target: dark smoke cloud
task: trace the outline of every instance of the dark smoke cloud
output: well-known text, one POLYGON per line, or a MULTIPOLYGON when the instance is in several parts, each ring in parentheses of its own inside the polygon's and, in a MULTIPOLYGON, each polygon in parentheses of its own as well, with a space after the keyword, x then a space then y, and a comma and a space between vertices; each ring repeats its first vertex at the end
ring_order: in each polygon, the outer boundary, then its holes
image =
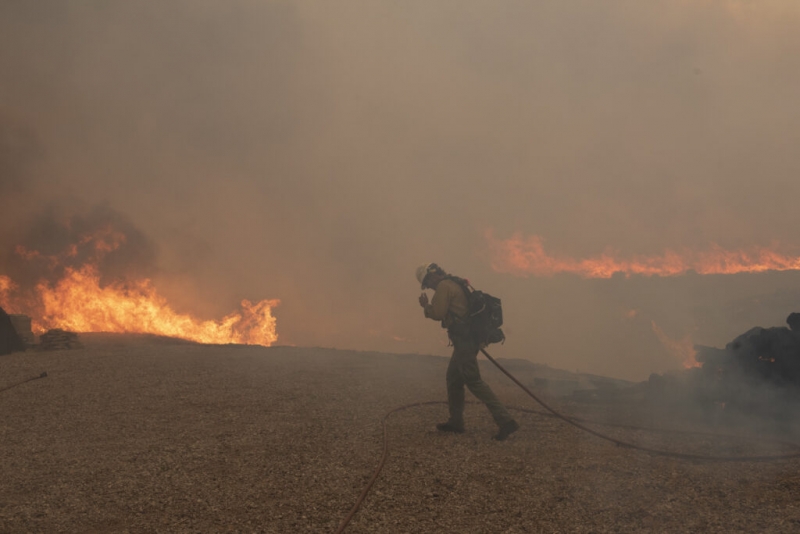
POLYGON ((156 246, 126 216, 106 205, 89 207, 78 198, 61 198, 48 194, 47 187, 53 186, 54 180, 37 172, 37 164, 44 160, 45 152, 35 130, 0 114, 0 234, 0 274, 10 276, 22 292, 29 292, 41 281, 53 283, 62 277, 66 268, 77 268, 89 262, 98 266, 102 284, 151 277, 156 274, 156 246), (98 254, 95 248, 97 240, 88 237, 112 231, 124 235, 124 241, 112 250, 98 254))
POLYGON ((240 299, 281 298, 276 314, 281 342, 382 350, 447 352, 446 341, 433 323, 423 321, 416 303, 415 265, 433 260, 504 298, 510 335, 502 354, 631 378, 678 365, 653 336, 652 320, 671 337, 695 336, 700 343, 720 346, 753 321, 764 326, 782 323, 790 309, 799 284, 794 274, 720 278, 578 280, 573 277, 519 280, 490 271, 483 234, 490 227, 501 239, 516 231, 543 236, 554 251, 572 257, 594 256, 611 246, 623 255, 661 254, 665 249, 706 248, 711 241, 729 249, 780 242, 796 247, 800 94, 800 14, 791 2, 578 1, 574 2, 348 2, 175 0, 134 2, 1 2, 0 16, 0 101, 37 137, 47 156, 37 167, 33 206, 13 218, 32 224, 43 207, 64 198, 115 209, 158 245, 156 284, 178 308, 213 316, 230 311, 240 299))
POLYGON ((21 125, 16 124, 0 112, 0 197, 7 203, 13 195, 21 193, 26 187, 31 178, 30 167, 42 154, 42 149, 34 132, 21 125))
POLYGON ((53 283, 60 279, 68 268, 76 269, 88 263, 96 266, 101 277, 101 285, 150 278, 156 274, 156 246, 123 215, 107 206, 98 206, 76 213, 72 210, 52 206, 30 220, 13 241, 8 242, 3 253, 3 274, 10 276, 23 291, 30 291, 39 282, 53 283), (97 252, 98 243, 109 245, 108 249, 97 252), (122 240, 116 241, 115 234, 125 236, 122 240))
POLYGON ((7 243, 14 239, 21 221, 25 218, 30 208, 34 204, 36 180, 35 165, 42 159, 43 149, 38 137, 32 129, 6 115, 0 109, 0 249, 7 248, 7 243))

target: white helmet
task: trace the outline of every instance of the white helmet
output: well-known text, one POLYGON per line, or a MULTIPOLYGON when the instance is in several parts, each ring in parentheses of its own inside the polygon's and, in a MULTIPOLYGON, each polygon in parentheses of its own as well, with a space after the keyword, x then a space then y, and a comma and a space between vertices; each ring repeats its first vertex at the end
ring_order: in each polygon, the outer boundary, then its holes
POLYGON ((442 272, 441 268, 437 264, 433 263, 427 263, 429 264, 424 264, 418 267, 416 271, 416 277, 423 289, 427 288, 425 287, 424 281, 429 274, 437 272, 442 272))
POLYGON ((419 266, 416 271, 416 277, 419 283, 421 284, 428 273, 428 269, 431 264, 429 262, 428 264, 424 264, 419 266))

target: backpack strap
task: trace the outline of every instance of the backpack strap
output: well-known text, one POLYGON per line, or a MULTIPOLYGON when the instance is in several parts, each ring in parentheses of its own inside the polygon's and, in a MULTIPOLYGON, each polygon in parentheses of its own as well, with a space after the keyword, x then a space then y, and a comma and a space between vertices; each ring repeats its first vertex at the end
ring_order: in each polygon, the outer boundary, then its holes
POLYGON ((464 324, 468 326, 468 319, 471 315, 470 296, 474 290, 467 280, 453 275, 448 274, 444 278, 455 282, 460 287, 467 301, 467 308, 465 317, 460 317, 451 311, 447 314, 451 317, 452 321, 464 324))

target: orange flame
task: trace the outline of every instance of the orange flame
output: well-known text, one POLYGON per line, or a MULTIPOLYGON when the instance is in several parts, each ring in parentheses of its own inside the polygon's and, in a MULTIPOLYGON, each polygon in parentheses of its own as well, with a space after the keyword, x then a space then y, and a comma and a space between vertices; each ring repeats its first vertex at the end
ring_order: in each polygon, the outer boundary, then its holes
POLYGON ((9 298, 9 295, 12 290, 16 288, 16 286, 9 277, 0 274, 0 300, 5 301, 9 298))
POLYGON ((64 277, 53 287, 41 282, 36 288, 44 308, 41 319, 34 321, 34 327, 40 330, 56 328, 82 332, 137 332, 158 334, 214 344, 232 343, 255 344, 269 346, 277 340, 275 320, 270 309, 278 304, 278 300, 266 300, 253 304, 246 300, 241 302, 242 312, 229 314, 220 321, 200 321, 188 315, 176 313, 151 285, 150 280, 144 279, 131 284, 100 287, 99 275, 93 265, 87 265, 78 270, 67 269, 64 277))
POLYGON ((673 339, 666 335, 661 328, 658 327, 654 321, 651 321, 652 330, 663 345, 675 358, 681 361, 684 369, 696 368, 703 365, 696 360, 697 352, 689 334, 679 340, 673 339))
POLYGON ((800 270, 800 257, 784 255, 767 248, 757 248, 747 251, 729 251, 713 243, 707 251, 700 252, 684 251, 680 253, 669 250, 658 256, 635 256, 630 259, 620 259, 610 250, 593 258, 576 259, 548 254, 544 248, 542 238, 535 235, 525 238, 519 232, 505 240, 496 240, 490 231, 486 235, 492 255, 492 266, 495 271, 524 277, 531 276, 552 276, 559 273, 571 273, 587 278, 609 278, 617 272, 627 275, 662 276, 676 276, 692 271, 702 274, 730 274, 772 271, 800 270))
MULTIPOLYGON (((95 255, 93 260, 79 267, 65 267, 59 280, 52 284, 42 280, 38 283, 31 297, 25 298, 15 294, 17 287, 8 276, 0 275, 0 299, 16 308, 15 312, 27 313, 33 317, 33 328, 40 332, 55 328, 81 332, 149 333, 174 337, 205 343, 221 344, 232 343, 270 346, 277 341, 276 322, 271 309, 279 304, 279 300, 263 300, 254 304, 245 299, 241 303, 241 310, 230 314, 219 320, 202 320, 174 311, 146 278, 101 286, 97 260, 106 253, 116 249, 125 242, 125 235, 105 230, 79 240, 79 245, 91 244, 95 255)), ((41 260, 52 266, 60 264, 60 260, 77 256, 77 245, 71 245, 63 255, 45 256, 21 247, 16 248, 18 255, 27 260, 41 260)))

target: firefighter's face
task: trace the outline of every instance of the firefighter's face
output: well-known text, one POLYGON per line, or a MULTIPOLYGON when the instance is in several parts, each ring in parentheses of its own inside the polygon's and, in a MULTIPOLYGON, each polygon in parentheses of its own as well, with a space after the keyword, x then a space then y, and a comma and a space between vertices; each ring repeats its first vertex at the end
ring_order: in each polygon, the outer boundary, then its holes
POLYGON ((425 287, 435 290, 439 283, 444 277, 443 275, 436 273, 430 273, 425 279, 425 287))

